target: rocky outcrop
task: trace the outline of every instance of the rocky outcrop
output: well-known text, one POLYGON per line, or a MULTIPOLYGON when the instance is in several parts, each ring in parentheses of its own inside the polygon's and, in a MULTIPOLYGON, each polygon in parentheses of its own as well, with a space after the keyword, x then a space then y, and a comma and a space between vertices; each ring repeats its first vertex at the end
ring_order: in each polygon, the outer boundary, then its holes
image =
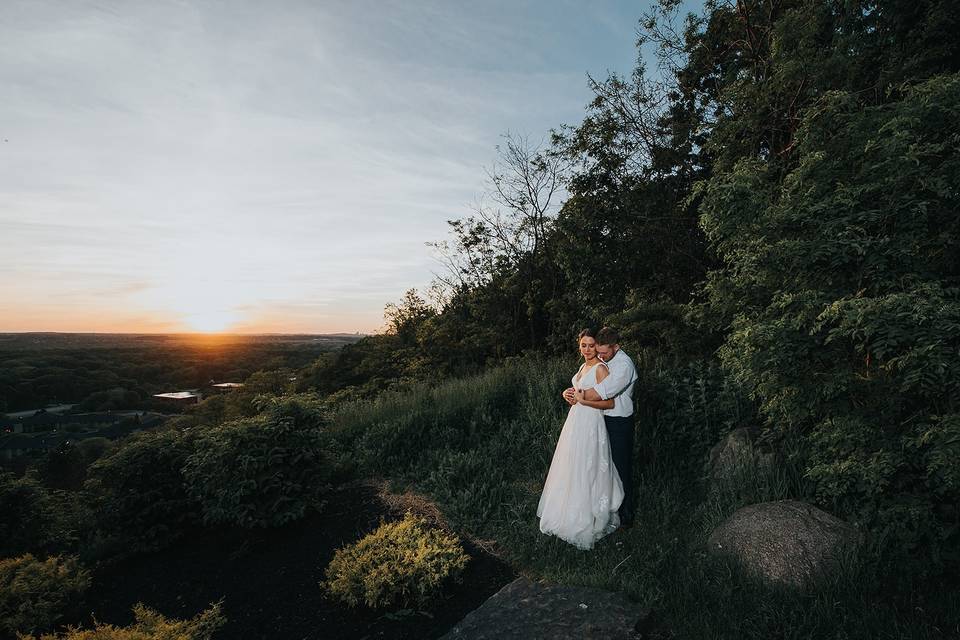
POLYGON ((854 527, 812 505, 796 501, 788 500, 756 504, 741 508, 711 533, 708 542, 710 551, 735 558, 750 572, 769 582, 794 587, 805 587, 815 578, 836 570, 843 553, 859 540, 859 534, 854 527))
POLYGON ((641 638, 636 629, 650 613, 619 594, 597 589, 536 583, 521 577, 503 588, 480 607, 467 616, 444 636, 441 640, 546 640, 587 639, 608 640, 641 638))
POLYGON ((753 464, 756 454, 748 428, 738 428, 729 433, 710 450, 705 467, 705 471, 708 478, 714 480, 733 476, 740 470, 749 465, 753 464))

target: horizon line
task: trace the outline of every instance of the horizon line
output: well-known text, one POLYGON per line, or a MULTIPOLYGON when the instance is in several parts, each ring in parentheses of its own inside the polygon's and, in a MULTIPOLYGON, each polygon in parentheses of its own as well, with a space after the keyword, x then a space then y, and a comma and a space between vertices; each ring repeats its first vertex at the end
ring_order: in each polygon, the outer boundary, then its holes
POLYGON ((0 335, 115 335, 148 336, 203 336, 207 337, 226 336, 333 336, 340 335, 353 336, 357 335, 364 336, 378 335, 374 333, 340 331, 323 333, 287 332, 189 332, 181 331, 159 332, 104 331, 0 331, 0 335))

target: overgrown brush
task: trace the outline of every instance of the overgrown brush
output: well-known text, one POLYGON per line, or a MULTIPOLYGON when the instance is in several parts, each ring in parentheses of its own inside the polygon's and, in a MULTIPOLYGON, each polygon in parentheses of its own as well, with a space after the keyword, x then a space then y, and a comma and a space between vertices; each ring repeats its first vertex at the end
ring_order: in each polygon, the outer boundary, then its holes
POLYGON ((137 433, 124 440, 122 444, 90 466, 82 495, 89 504, 95 519, 88 553, 94 557, 108 557, 135 552, 156 550, 169 544, 198 522, 200 511, 198 503, 188 495, 184 485, 182 471, 196 444, 196 432, 164 429, 137 433))
POLYGON ((674 366, 655 359, 642 359, 637 394, 636 494, 639 508, 634 529, 601 542, 590 554, 539 532, 536 505, 567 407, 559 396, 577 365, 573 360, 530 357, 472 378, 402 395, 390 395, 344 407, 336 420, 337 437, 345 447, 356 446, 365 461, 360 471, 408 484, 437 501, 446 518, 458 529, 495 541, 496 547, 520 569, 561 583, 586 585, 621 591, 655 610, 660 623, 654 637, 807 638, 938 637, 936 629, 954 629, 960 620, 948 604, 949 592, 922 582, 881 557, 874 540, 840 572, 808 594, 790 594, 758 584, 726 561, 708 556, 705 544, 711 529, 741 506, 760 501, 811 496, 796 449, 803 444, 788 438, 772 441, 760 437, 757 454, 775 455, 768 464, 748 464, 709 491, 701 472, 709 448, 733 427, 757 425, 754 406, 716 363, 697 362, 674 366), (379 455, 374 434, 389 434, 392 448, 379 455))
POLYGON ((77 605, 82 595, 90 587, 90 575, 78 562, 76 558, 51 557, 41 561, 29 553, 18 557, 0 560, 0 632, 9 635, 19 632, 27 633, 50 628, 66 614, 72 606, 77 605))
POLYGON ((108 624, 98 624, 92 629, 84 629, 73 627, 62 633, 44 634, 35 639, 31 636, 19 636, 18 640, 210 640, 214 633, 227 621, 222 614, 222 603, 216 603, 190 620, 179 620, 168 618, 138 602, 133 608, 135 622, 127 627, 118 627, 108 624))

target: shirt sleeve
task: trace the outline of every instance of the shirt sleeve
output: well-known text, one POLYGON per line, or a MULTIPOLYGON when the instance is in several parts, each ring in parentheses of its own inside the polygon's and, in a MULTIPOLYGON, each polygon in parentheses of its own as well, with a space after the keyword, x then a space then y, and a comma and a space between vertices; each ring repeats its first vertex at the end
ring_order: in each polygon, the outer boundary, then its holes
POLYGON ((608 363, 609 375, 601 382, 594 387, 600 397, 604 400, 617 396, 627 388, 633 380, 633 368, 626 358, 622 358, 622 362, 617 361, 621 359, 614 358, 608 363))

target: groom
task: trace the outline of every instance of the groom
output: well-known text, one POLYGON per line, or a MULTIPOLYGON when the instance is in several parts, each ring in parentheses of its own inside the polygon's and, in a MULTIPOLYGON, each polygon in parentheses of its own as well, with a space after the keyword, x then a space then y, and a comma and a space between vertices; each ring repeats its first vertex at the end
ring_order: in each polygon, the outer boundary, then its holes
MULTIPOLYGON (((632 394, 637 375, 633 360, 619 348, 619 335, 615 329, 606 326, 595 335, 599 358, 608 365, 609 375, 592 389, 587 390, 584 395, 585 400, 601 400, 614 399, 614 408, 603 411, 613 460, 623 485, 624 499, 619 510, 622 527, 632 527, 635 514, 633 496, 632 463, 634 444, 634 423, 632 394)), ((569 404, 575 404, 574 390, 571 386, 562 393, 569 404)))

